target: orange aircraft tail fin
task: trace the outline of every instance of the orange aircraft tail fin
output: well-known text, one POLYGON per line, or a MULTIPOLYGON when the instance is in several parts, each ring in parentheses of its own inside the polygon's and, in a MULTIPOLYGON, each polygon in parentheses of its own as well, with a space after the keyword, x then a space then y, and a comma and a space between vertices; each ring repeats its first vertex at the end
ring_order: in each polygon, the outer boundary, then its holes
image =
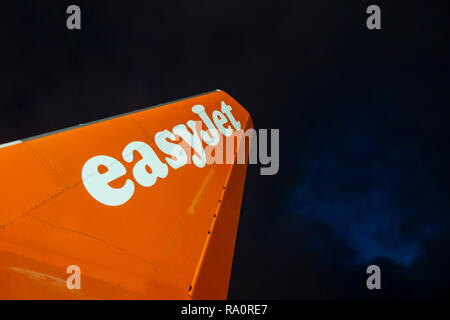
POLYGON ((1 202, 0 211, 0 299, 226 299, 246 171, 247 161, 239 161, 239 152, 247 141, 246 130, 252 128, 253 124, 247 111, 225 92, 218 90, 213 92, 66 129, 0 146, 1 202))

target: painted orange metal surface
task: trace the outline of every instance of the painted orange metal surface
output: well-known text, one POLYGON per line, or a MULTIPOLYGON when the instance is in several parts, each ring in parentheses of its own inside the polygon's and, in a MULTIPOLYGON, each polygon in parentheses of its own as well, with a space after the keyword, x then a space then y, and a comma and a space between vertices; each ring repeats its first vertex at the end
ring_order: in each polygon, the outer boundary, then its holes
POLYGON ((139 185, 133 175, 133 168, 139 160, 138 154, 130 164, 122 159, 123 148, 133 141, 140 141, 148 144, 162 161, 166 156, 155 143, 155 134, 191 120, 200 121, 200 117, 191 110, 194 105, 203 105, 209 117, 214 110, 220 110, 222 101, 231 106, 233 114, 244 130, 253 126, 250 116, 244 108, 226 93, 220 90, 210 93, 84 126, 26 141, 0 149, 1 202, 0 207, 0 299, 226 299, 247 164, 207 164, 202 168, 189 164, 175 170, 170 167, 166 178, 158 178, 154 185, 147 187, 139 185), (134 194, 126 203, 116 206, 105 205, 92 197, 87 191, 82 178, 82 169, 87 160, 99 155, 107 155, 120 161, 126 169, 126 174, 110 183, 112 188, 120 188, 130 179, 135 186, 134 194), (69 290, 66 285, 68 265, 78 265, 81 270, 81 290, 69 290))

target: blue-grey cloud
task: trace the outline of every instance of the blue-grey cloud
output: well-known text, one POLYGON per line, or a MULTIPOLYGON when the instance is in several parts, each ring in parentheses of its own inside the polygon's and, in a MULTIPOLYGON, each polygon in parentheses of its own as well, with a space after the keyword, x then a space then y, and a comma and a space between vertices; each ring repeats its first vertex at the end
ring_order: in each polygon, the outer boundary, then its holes
MULTIPOLYGON (((423 241, 437 234, 448 222, 446 211, 445 195, 439 191, 434 178, 428 168, 428 160, 423 156, 419 145, 410 145, 399 142, 393 143, 387 135, 376 129, 376 119, 367 115, 358 115, 336 123, 328 130, 314 133, 309 138, 305 152, 305 157, 300 161, 303 178, 294 191, 289 204, 291 212, 308 222, 322 222, 329 226, 337 238, 342 240, 356 252, 351 262, 360 263, 383 257, 390 259, 409 267, 421 254, 423 241)), ((328 239, 311 238, 309 246, 318 252, 328 239)))

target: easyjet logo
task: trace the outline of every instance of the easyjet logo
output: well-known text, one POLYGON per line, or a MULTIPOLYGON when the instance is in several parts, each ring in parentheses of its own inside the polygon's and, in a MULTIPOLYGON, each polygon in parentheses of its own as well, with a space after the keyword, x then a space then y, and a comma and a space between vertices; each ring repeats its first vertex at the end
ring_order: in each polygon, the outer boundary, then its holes
POLYGON ((222 136, 228 137, 232 135, 233 129, 240 130, 242 124, 233 117, 232 107, 221 101, 221 111, 215 109, 212 113, 212 119, 208 116, 203 105, 196 105, 192 107, 192 111, 199 116, 208 130, 197 130, 195 121, 190 120, 185 124, 177 124, 171 130, 164 130, 156 133, 154 139, 157 146, 167 157, 161 160, 151 146, 141 141, 134 141, 125 146, 122 152, 123 162, 132 163, 135 150, 143 157, 134 165, 132 173, 135 181, 128 179, 122 187, 118 188, 111 187, 110 183, 125 175, 127 171, 125 166, 118 160, 112 157, 105 155, 94 156, 85 163, 82 170, 82 178, 85 188, 92 197, 101 203, 110 206, 118 206, 122 205, 131 199, 135 191, 136 183, 143 187, 151 187, 156 183, 158 178, 166 178, 169 173, 169 167, 176 170, 184 166, 192 161, 197 167, 202 168, 207 164, 207 157, 203 146, 203 142, 210 146, 216 146, 221 140, 222 136), (181 139, 195 151, 192 155, 187 153, 180 143, 175 143, 181 139), (150 168, 151 172, 147 171, 146 167, 150 168))

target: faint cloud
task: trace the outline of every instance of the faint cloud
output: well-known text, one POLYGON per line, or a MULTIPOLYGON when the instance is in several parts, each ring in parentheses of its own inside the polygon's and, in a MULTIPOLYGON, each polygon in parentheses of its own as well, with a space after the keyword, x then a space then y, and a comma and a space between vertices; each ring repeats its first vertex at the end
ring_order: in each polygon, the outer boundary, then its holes
MULTIPOLYGON (((374 122, 370 117, 357 116, 336 125, 328 131, 311 135, 301 166, 304 177, 295 189, 291 198, 289 210, 306 221, 323 223, 329 226, 336 237, 344 242, 356 252, 352 263, 364 263, 380 257, 389 258, 405 266, 409 266, 421 255, 422 243, 426 238, 437 234, 442 226, 449 223, 445 210, 444 195, 437 190, 433 178, 426 169, 426 158, 421 153, 418 147, 404 144, 393 144, 389 137, 377 132, 374 122)), ((326 239, 311 239, 310 249, 319 252, 326 239)))

